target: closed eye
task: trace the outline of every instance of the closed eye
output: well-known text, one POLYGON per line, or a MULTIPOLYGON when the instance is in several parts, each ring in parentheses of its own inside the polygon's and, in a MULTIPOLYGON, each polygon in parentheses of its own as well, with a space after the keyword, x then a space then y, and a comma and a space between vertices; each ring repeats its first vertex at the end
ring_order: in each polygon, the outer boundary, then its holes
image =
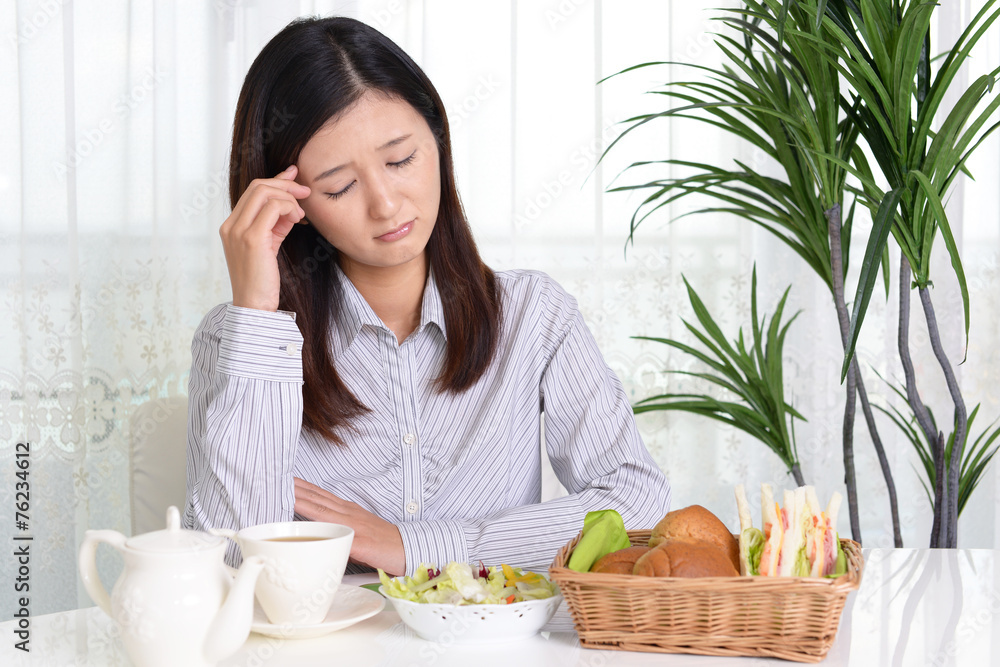
MULTIPOLYGON (((417 152, 416 150, 406 158, 400 161, 387 163, 388 165, 397 168, 401 168, 410 164, 414 161, 417 152)), ((325 193, 328 199, 337 199, 346 194, 354 185, 357 181, 353 181, 347 186, 338 192, 330 193, 325 193)))
POLYGON ((357 181, 353 181, 347 186, 338 192, 330 193, 325 193, 329 199, 338 199, 349 191, 354 185, 357 181))
POLYGON ((416 151, 415 151, 406 158, 397 162, 393 162, 387 163, 391 166, 395 167, 400 168, 409 164, 415 159, 416 151))

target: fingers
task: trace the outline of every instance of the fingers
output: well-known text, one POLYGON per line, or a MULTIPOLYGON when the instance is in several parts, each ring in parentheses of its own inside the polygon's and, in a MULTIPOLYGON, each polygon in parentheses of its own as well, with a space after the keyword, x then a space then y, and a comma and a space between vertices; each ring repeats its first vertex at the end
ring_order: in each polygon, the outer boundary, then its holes
POLYGON ((270 188, 276 191, 280 190, 287 193, 295 199, 303 199, 309 195, 311 191, 310 187, 297 183, 294 179, 298 173, 296 165, 291 165, 271 179, 254 179, 248 185, 246 190, 241 196, 233 210, 233 216, 238 217, 251 202, 253 194, 261 188, 270 188))
POLYGON ((316 501, 320 499, 331 502, 342 503, 346 502, 330 492, 316 485, 296 477, 294 478, 294 485, 296 497, 301 496, 308 499, 316 501))
POLYGON ((381 521, 377 516, 356 503, 341 498, 323 488, 294 476, 295 511, 299 512, 301 507, 306 510, 315 513, 319 512, 329 516, 335 514, 345 519, 345 523, 376 520, 381 521))
POLYGON ((294 181, 298 174, 298 170, 297 165, 292 164, 282 172, 275 176, 279 179, 286 179, 292 182, 297 189, 296 192, 304 192, 306 196, 310 191, 309 187, 294 181))
POLYGON ((343 499, 316 485, 293 476, 295 501, 294 510, 296 514, 309 520, 337 523, 351 527, 355 532, 350 554, 350 560, 371 567, 380 567, 389 573, 402 574, 405 569, 405 551, 398 528, 357 504, 343 499))
POLYGON ((295 225, 303 220, 305 212, 297 200, 309 196, 310 189, 294 180, 299 171, 293 165, 274 177, 266 179, 254 179, 242 194, 232 213, 222 224, 219 229, 232 285, 234 305, 274 312, 280 301, 280 274, 277 258, 280 247, 295 225))
POLYGON ((325 493, 329 493, 329 492, 316 485, 297 477, 293 477, 294 483, 296 490, 300 489, 325 493))
POLYGON ((307 511, 323 514, 325 516, 335 513, 342 517, 346 517, 361 507, 353 503, 346 501, 318 486, 296 477, 294 481, 294 490, 297 512, 300 505, 307 511))
POLYGON ((294 507, 294 512, 312 521, 323 521, 333 523, 344 523, 337 520, 341 515, 327 506, 296 495, 294 507))
POLYGON ((306 215, 294 196, 286 190, 266 184, 261 184, 250 187, 240 201, 245 203, 241 211, 233 213, 224 223, 220 232, 223 236, 239 236, 254 227, 260 227, 269 231, 283 215, 292 222, 298 222, 306 215))

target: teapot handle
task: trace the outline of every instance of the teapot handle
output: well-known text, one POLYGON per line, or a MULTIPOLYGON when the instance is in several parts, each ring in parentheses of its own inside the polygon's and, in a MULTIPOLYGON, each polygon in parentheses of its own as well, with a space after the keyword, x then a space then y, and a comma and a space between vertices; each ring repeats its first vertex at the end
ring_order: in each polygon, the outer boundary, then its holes
POLYGON ((113 618, 109 596, 97 573, 96 564, 96 550, 100 542, 105 542, 121 551, 127 538, 122 534, 112 530, 87 530, 79 551, 78 565, 81 578, 90 597, 108 616, 113 618))

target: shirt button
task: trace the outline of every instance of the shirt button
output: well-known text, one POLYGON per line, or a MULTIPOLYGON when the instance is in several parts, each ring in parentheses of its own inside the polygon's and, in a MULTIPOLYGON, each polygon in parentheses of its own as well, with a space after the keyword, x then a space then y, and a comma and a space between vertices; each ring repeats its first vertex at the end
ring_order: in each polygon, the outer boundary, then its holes
POLYGON ((414 501, 410 501, 406 506, 406 512, 410 514, 415 514, 418 509, 418 504, 414 501))
POLYGON ((289 356, 295 356, 298 352, 298 347, 293 343, 291 343, 286 346, 286 354, 289 356))
POLYGON ((407 445, 413 445, 416 440, 416 436, 412 433, 408 433, 403 436, 403 442, 407 445))

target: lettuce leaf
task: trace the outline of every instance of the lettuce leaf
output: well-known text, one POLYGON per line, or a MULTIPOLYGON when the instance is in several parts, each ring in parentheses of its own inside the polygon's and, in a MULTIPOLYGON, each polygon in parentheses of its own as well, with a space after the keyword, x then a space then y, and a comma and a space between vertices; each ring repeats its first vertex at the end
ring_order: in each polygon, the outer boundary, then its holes
POLYGON ((605 555, 631 546, 622 518, 616 510, 608 509, 588 512, 585 518, 581 538, 570 557, 566 568, 579 572, 589 572, 594 563, 605 555))
POLYGON ((750 527, 743 531, 740 536, 740 549, 741 555, 745 553, 748 574, 756 576, 759 575, 759 567, 761 558, 766 540, 762 531, 758 528, 750 527))
POLYGON ((443 568, 438 576, 431 577, 430 570, 436 570, 433 565, 421 564, 413 576, 391 578, 379 568, 378 573, 387 596, 419 603, 432 603, 461 605, 476 604, 504 604, 551 597, 557 593, 557 587, 540 574, 506 566, 488 568, 486 577, 477 576, 478 570, 465 563, 450 562, 443 568))
POLYGON ((847 573, 847 559, 842 547, 839 536, 839 534, 836 535, 837 553, 836 565, 833 573, 825 576, 828 578, 835 578, 843 575, 847 573))
POLYGON ((799 577, 809 577, 811 573, 811 567, 806 552, 806 548, 804 544, 801 549, 797 552, 795 561, 792 572, 792 576, 799 577))
POLYGON ((466 563, 461 563, 452 561, 445 566, 443 574, 448 576, 451 584, 461 597, 475 603, 482 602, 487 596, 489 592, 487 587, 483 584, 473 575, 471 566, 466 563))

